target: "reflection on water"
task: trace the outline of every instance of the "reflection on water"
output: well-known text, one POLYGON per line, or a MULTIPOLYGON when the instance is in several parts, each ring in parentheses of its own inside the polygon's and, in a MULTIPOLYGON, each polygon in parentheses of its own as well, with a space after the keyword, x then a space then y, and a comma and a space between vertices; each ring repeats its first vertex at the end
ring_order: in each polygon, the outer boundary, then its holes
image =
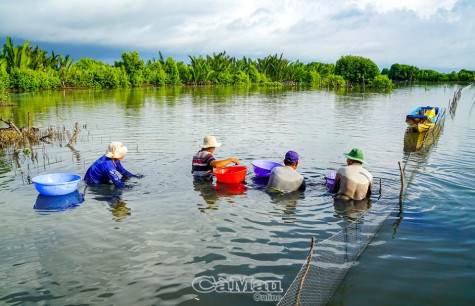
POLYGON ((113 220, 117 222, 121 222, 131 215, 131 209, 125 205, 128 205, 122 198, 122 189, 118 188, 112 184, 97 184, 93 185, 88 185, 85 190, 86 191, 94 196, 92 198, 100 202, 106 202, 108 205, 108 209, 113 216, 113 220))
MULTIPOLYGON (((206 207, 199 207, 199 208, 203 213, 203 209, 209 209, 214 210, 218 209, 214 206, 216 204, 217 200, 217 193, 214 187, 213 182, 212 180, 204 180, 194 179, 193 182, 193 186, 194 190, 199 192, 199 194, 205 201, 210 206, 206 207)), ((201 203, 197 205, 201 206, 201 203)))
POLYGON ((130 208, 126 207, 126 202, 122 200, 121 196, 119 194, 115 194, 108 202, 110 207, 110 209, 109 209, 114 217, 113 220, 117 222, 122 222, 126 217, 131 215, 130 208))
POLYGON ((223 196, 236 195, 245 193, 247 189, 246 185, 243 183, 223 183, 217 182, 215 188, 217 195, 223 196))
POLYGON ((361 222, 363 221, 358 219, 369 209, 370 209, 372 205, 372 199, 352 200, 342 200, 335 197, 334 201, 335 217, 354 223, 355 222, 361 222))
POLYGON ((419 151, 422 147, 423 146, 423 142, 428 132, 422 132, 412 131, 411 129, 407 129, 404 136, 404 152, 408 153, 409 152, 415 152, 419 151))
POLYGON ((205 201, 208 206, 201 204, 197 204, 198 208, 201 212, 205 212, 207 210, 218 210, 217 202, 220 197, 225 198, 228 203, 235 203, 230 199, 235 195, 242 195, 247 191, 247 187, 245 182, 237 183, 224 183, 216 182, 216 185, 213 184, 213 180, 206 180, 194 178, 193 183, 193 189, 199 192, 199 194, 205 201))
POLYGON ((79 205, 80 203, 84 202, 84 198, 77 190, 74 192, 66 195, 60 196, 46 196, 39 194, 37 197, 35 204, 33 208, 39 210, 56 211, 60 211, 75 207, 79 205))
MULTIPOLYGON (((42 144, 26 156, 21 152, 16 162, 0 150, 0 207, 3 218, 0 224, 0 275, 6 275, 9 281, 0 286, 0 304, 76 304, 80 303, 177 305, 181 304, 220 305, 248 305, 254 303, 252 295, 242 294, 198 293, 190 286, 195 275, 231 276, 239 275, 282 280, 282 288, 290 286, 308 253, 308 239, 313 236, 325 239, 341 229, 342 224, 362 213, 365 207, 337 206, 324 184, 324 174, 341 166, 342 152, 359 145, 368 154, 369 170, 374 176, 383 178, 384 188, 399 188, 397 161, 401 160, 402 140, 406 127, 403 117, 418 104, 442 106, 453 95, 436 86, 429 91, 416 87, 397 89, 390 95, 336 94, 328 91, 235 88, 163 87, 124 90, 57 92, 9 95, 19 107, 0 108, 0 114, 6 119, 14 111, 14 121, 26 126, 27 111, 31 111, 33 124, 45 128, 51 124, 71 128, 76 121, 89 126, 80 133, 73 150, 64 146, 42 144), (229 186, 213 182, 191 183, 189 152, 195 151, 204 132, 222 137, 223 144, 218 155, 226 156, 239 155, 243 165, 257 159, 280 160, 283 151, 294 149, 302 155, 301 173, 309 180, 305 194, 270 195, 265 192, 266 179, 247 179, 247 185, 229 186), (43 215, 30 208, 37 196, 33 186, 27 184, 27 176, 60 171, 83 174, 111 140, 123 141, 131 151, 127 156, 127 167, 132 173, 141 172, 147 176, 141 180, 131 179, 126 184, 132 188, 118 189, 112 185, 87 187, 84 203, 77 209, 43 215), (386 122, 377 127, 360 122, 386 122), (123 225, 118 232, 114 226, 123 225)), ((465 267, 473 250, 459 247, 475 245, 465 237, 474 237, 472 222, 473 177, 472 173, 474 137, 472 92, 462 95, 455 120, 448 120, 438 143, 412 153, 406 172, 414 165, 419 168, 408 191, 397 239, 392 240, 393 226, 383 227, 376 238, 385 242, 367 250, 359 259, 369 258, 360 282, 349 279, 343 288, 349 299, 334 304, 382 304, 399 299, 402 304, 419 304, 427 302, 427 290, 419 296, 411 288, 423 288, 428 279, 446 278, 435 267, 452 263, 451 267, 465 267), (406 270, 408 257, 424 265, 421 274, 406 270), (395 279, 407 281, 388 284, 383 281, 394 271, 400 272, 395 279), (406 278, 410 273, 423 275, 423 279, 406 278), (383 284, 376 293, 371 286, 374 282, 383 284), (381 251, 379 257, 373 253, 378 247, 381 251), (425 252, 429 248, 440 252, 425 252), (373 299, 359 303, 362 298, 373 299)), ((470 296, 470 290, 457 290, 460 286, 473 283, 473 273, 444 269, 454 281, 446 285, 460 296, 470 296)), ((453 299, 445 298, 444 303, 464 304, 454 293, 453 299)), ((377 212, 380 206, 373 196, 370 215, 377 212)))
MULTIPOLYGON (((266 190, 267 194, 270 196, 272 203, 277 204, 282 212, 286 215, 295 215, 297 206, 299 200, 303 200, 305 197, 304 192, 300 191, 296 191, 289 193, 285 193, 275 192, 271 190, 266 190)), ((298 219, 294 217, 286 216, 281 219, 286 223, 294 222, 298 219)))
POLYGON ((76 161, 79 165, 81 162, 81 156, 80 151, 79 153, 76 149, 75 150, 73 146, 67 146, 70 150, 76 160, 76 161))

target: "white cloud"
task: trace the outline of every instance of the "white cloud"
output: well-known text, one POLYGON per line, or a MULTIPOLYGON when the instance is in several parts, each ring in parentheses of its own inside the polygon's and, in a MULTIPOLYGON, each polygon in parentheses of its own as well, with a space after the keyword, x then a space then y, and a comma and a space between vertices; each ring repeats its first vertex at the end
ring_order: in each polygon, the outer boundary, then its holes
POLYGON ((283 53, 287 58, 330 62, 335 62, 341 55, 350 54, 369 57, 381 66, 397 62, 411 64, 420 67, 463 68, 474 69, 473 55, 475 50, 474 42, 475 24, 474 20, 475 4, 473 0, 397 0, 339 0, 335 1, 311 0, 276 0, 166 1, 138 0, 132 1, 118 0, 46 1, 25 0, 14 2, 0 1, 0 34, 43 42, 97 45, 142 51, 165 51, 169 54, 191 55, 208 54, 225 50, 232 55, 239 56, 262 57, 268 54, 283 53))
POLYGON ((454 6, 457 0, 439 0, 435 1, 431 0, 396 0, 398 1, 390 0, 356 0, 352 1, 359 9, 364 9, 367 7, 374 7, 378 13, 387 13, 391 11, 398 10, 405 10, 414 12, 418 17, 423 18, 428 18, 436 13, 440 10, 445 10, 450 11, 454 6))

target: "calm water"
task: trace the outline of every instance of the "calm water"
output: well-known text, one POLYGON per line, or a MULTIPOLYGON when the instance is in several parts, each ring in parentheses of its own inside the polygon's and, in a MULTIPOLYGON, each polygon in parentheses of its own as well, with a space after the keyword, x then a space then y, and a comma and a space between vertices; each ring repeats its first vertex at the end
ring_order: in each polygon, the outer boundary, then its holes
MULTIPOLYGON (((307 256, 311 235, 320 241, 340 230, 345 223, 335 211, 334 203, 324 184, 324 174, 344 164, 343 153, 356 146, 364 150, 370 171, 388 186, 398 181, 398 161, 404 160, 405 115, 421 104, 446 107, 457 87, 421 87, 395 89, 391 94, 367 93, 338 94, 328 91, 214 88, 171 88, 112 91, 85 91, 18 94, 11 97, 18 107, 0 108, 0 115, 6 118, 14 111, 14 121, 26 126, 27 111, 32 113, 34 125, 46 127, 51 124, 71 130, 77 121, 83 129, 72 148, 65 147, 70 135, 60 145, 56 142, 33 148, 38 159, 20 153, 18 162, 2 152, 0 170, 0 304, 37 304, 60 305, 73 304, 162 305, 239 305, 256 303, 251 293, 199 293, 192 288, 192 281, 198 277, 249 277, 280 282, 283 290, 287 289, 307 256), (113 140, 122 141, 130 150, 122 164, 131 172, 145 175, 144 179, 127 181, 130 188, 120 190, 108 185, 86 189, 81 185, 75 199, 83 197, 83 202, 63 210, 33 209, 55 205, 67 205, 71 199, 49 200, 39 196, 27 177, 54 172, 70 172, 83 175, 90 164, 104 153, 108 143, 113 140), (190 171, 192 154, 198 150, 203 136, 214 134, 223 145, 213 154, 219 159, 237 156, 248 169, 246 185, 194 184, 190 171), (257 159, 280 161, 290 148, 300 153, 301 159, 298 170, 308 179, 308 191, 290 197, 270 197, 253 178, 251 161, 257 159)), ((429 150, 413 154, 403 214, 389 218, 342 282, 330 303, 337 305, 473 304, 475 300, 475 196, 475 88, 464 89, 454 116, 447 115, 444 128, 429 150)))

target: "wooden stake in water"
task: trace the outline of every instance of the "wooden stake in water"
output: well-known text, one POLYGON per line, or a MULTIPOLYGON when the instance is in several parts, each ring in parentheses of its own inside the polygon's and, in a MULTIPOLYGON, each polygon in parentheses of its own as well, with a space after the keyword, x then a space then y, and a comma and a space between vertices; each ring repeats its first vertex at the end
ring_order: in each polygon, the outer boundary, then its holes
POLYGON ((402 211, 402 199, 404 195, 405 189, 405 178, 404 171, 402 167, 400 162, 398 162, 399 167, 400 171, 401 181, 401 188, 399 198, 400 211, 402 211))
POLYGON ((311 246, 309 254, 307 261, 307 266, 304 272, 300 281, 299 288, 297 292, 295 303, 296 306, 298 306, 300 301, 300 295, 304 282, 306 276, 309 270, 311 261, 312 260, 313 250, 315 243, 315 237, 312 236, 311 241, 311 246))
POLYGON ((69 141, 67 145, 67 146, 71 146, 71 145, 75 140, 77 136, 81 130, 79 128, 78 122, 76 122, 75 125, 75 130, 73 135, 69 141))

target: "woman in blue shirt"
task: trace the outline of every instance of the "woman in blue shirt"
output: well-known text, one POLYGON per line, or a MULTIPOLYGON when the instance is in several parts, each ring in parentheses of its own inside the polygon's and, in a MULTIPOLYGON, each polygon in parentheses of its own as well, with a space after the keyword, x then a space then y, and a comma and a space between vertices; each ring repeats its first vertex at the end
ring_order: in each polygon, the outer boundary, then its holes
POLYGON ((128 172, 121 164, 121 162, 127 152, 127 148, 120 143, 115 141, 110 143, 105 155, 101 157, 92 164, 87 171, 84 179, 87 184, 107 183, 110 179, 116 186, 121 187, 126 187, 120 180, 118 173, 125 177, 141 177, 128 172))

